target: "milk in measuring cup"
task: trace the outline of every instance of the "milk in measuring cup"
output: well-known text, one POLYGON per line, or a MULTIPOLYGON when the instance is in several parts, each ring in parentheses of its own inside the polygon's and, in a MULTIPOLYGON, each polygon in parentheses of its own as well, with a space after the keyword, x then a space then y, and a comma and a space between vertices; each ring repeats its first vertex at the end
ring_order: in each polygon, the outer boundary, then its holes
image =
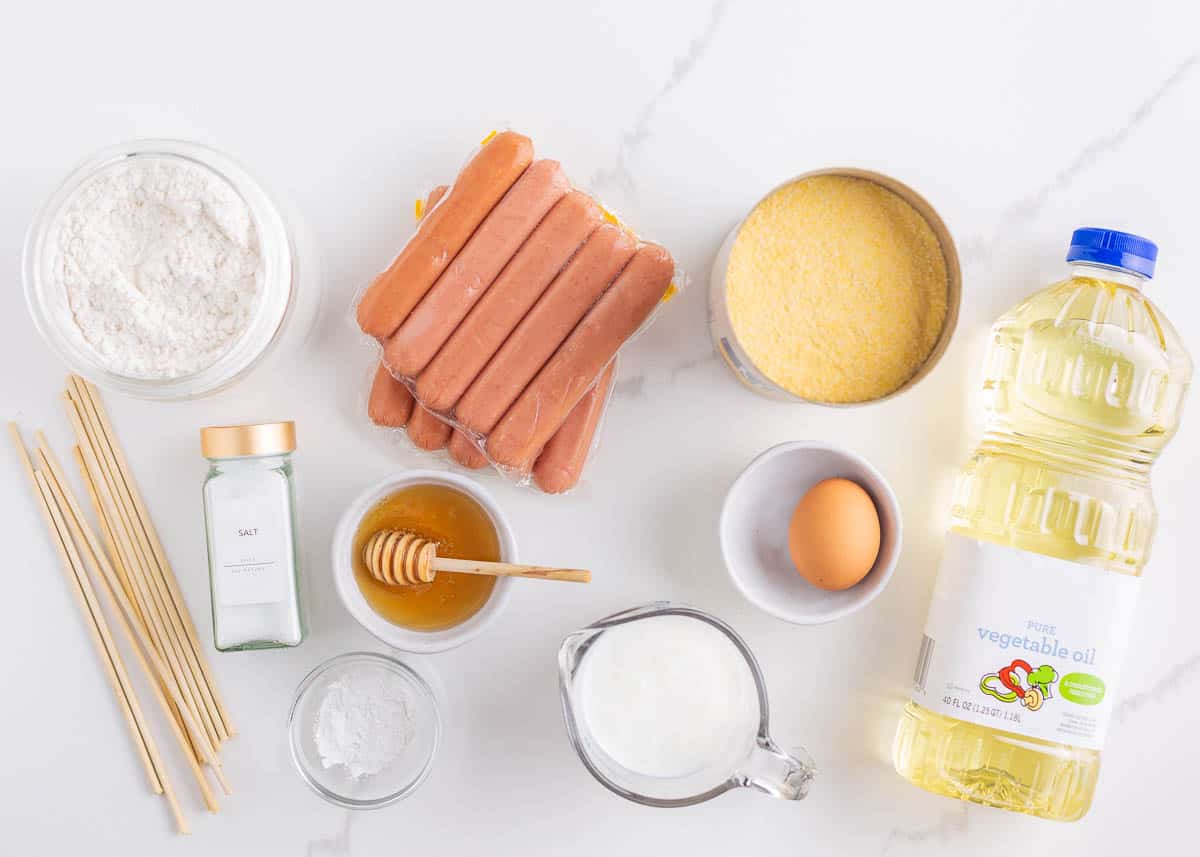
POLYGON ((760 713, 756 681, 748 662, 727 635, 713 625, 680 615, 661 615, 611 628, 596 639, 582 660, 577 677, 581 720, 600 750, 619 766, 643 776, 676 779, 707 771, 718 772, 720 780, 750 753, 757 732, 760 713))

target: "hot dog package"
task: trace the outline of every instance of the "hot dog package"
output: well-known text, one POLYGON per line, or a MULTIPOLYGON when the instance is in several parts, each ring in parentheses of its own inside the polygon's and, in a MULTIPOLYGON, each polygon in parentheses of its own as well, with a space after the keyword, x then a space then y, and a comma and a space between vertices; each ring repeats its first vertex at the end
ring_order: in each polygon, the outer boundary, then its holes
MULTIPOLYGON (((381 361, 374 370, 366 402, 367 415, 374 424, 398 432, 414 447, 443 455, 467 470, 478 470, 488 466, 489 460, 472 439, 419 405, 405 385, 394 377, 381 361)), ((612 383, 616 370, 615 358, 598 381, 579 402, 537 457, 528 475, 532 482, 545 493, 564 493, 578 485, 585 464, 596 443, 605 409, 612 392, 612 383)))
POLYGON ((658 306, 674 293, 677 278, 674 260, 662 246, 641 240, 588 194, 573 186, 558 161, 536 158, 531 139, 506 130, 488 136, 451 185, 436 188, 422 206, 417 230, 392 263, 358 298, 355 317, 361 330, 379 342, 381 366, 373 383, 368 411, 375 422, 390 426, 408 409, 402 422, 414 444, 425 449, 442 449, 464 466, 475 470, 490 463, 505 474, 558 494, 577 482, 611 391, 619 348, 646 324, 658 306))

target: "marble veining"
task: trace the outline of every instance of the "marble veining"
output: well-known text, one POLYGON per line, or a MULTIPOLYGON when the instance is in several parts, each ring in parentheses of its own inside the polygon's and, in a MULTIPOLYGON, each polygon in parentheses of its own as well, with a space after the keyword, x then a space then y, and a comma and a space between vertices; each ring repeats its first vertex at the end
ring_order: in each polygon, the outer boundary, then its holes
POLYGON ((607 170, 599 170, 592 176, 592 187, 601 192, 613 184, 632 190, 635 184, 632 172, 632 162, 639 148, 651 133, 653 120, 662 102, 684 83, 694 69, 703 59, 715 39, 730 0, 717 0, 710 7, 701 32, 687 44, 686 49, 674 59, 670 74, 661 86, 644 102, 631 126, 622 131, 615 165, 607 170))
POLYGON ((1171 665, 1166 669, 1165 673, 1145 690, 1124 696, 1114 709, 1114 721, 1121 722, 1132 719, 1144 709, 1152 708, 1161 702, 1175 700, 1182 693, 1193 688, 1200 673, 1200 653, 1195 653, 1181 661, 1171 665))
POLYGON ((969 821, 972 808, 970 804, 960 803, 948 807, 944 812, 940 813, 932 824, 920 828, 904 829, 894 829, 889 832, 879 852, 880 857, 893 853, 898 846, 925 850, 967 838, 969 831, 969 821))
MULTIPOLYGON (((1056 194, 1088 173, 1104 155, 1118 148, 1136 131, 1149 120, 1162 103, 1177 90, 1188 84, 1200 59, 1200 52, 1193 52, 1177 65, 1172 72, 1127 114, 1125 119, 1112 130, 1087 142, 1069 162, 1055 173, 1051 179, 1007 208, 993 232, 997 234, 1034 220, 1042 209, 1056 194)), ((965 261, 977 261, 987 257, 993 238, 966 238, 960 248, 965 261)))

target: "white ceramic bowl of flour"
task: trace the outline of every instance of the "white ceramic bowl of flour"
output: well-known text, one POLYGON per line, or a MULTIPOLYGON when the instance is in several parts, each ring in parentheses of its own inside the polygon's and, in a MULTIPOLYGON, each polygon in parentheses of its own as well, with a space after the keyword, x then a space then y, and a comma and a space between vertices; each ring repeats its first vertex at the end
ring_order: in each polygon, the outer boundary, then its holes
POLYGON ((37 216, 26 238, 23 265, 25 292, 31 315, 42 337, 71 369, 104 387, 144 398, 171 399, 194 397, 224 388, 252 368, 279 338, 292 307, 298 266, 294 243, 281 212, 259 184, 233 160, 213 149, 184 141, 140 140, 107 149, 88 159, 66 179, 37 216))

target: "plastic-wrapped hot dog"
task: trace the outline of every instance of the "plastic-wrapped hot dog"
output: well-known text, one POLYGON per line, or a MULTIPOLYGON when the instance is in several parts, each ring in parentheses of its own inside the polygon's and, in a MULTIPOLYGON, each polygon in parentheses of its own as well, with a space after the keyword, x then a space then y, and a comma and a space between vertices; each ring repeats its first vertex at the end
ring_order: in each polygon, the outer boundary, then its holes
MULTIPOLYGON (((558 492, 567 490, 577 482, 597 423, 603 408, 603 398, 598 409, 593 394, 588 394, 546 447, 560 451, 546 457, 547 465, 538 464, 546 476, 538 477, 539 485, 560 486, 543 490, 558 492), (577 415, 586 409, 595 416, 583 422, 577 415), (562 466, 549 464, 560 458, 567 459, 562 466), (572 459, 569 450, 577 453, 572 459)), ((580 233, 585 226, 589 232, 601 222, 602 214, 598 206, 585 195, 572 191, 575 201, 565 200, 551 211, 561 211, 556 220, 574 230, 579 236, 568 250, 563 248, 559 229, 553 228, 543 233, 545 244, 535 256, 562 256, 561 261, 545 276, 544 288, 586 236, 580 233)), ((405 385, 394 377, 384 364, 380 362, 374 377, 368 402, 368 415, 375 424, 393 428, 402 428, 407 424, 414 408, 414 398, 405 385)), ((446 448, 449 455, 459 465, 471 470, 481 469, 489 464, 487 458, 475 443, 459 430, 453 430, 446 448)), ((437 447, 442 431, 422 417, 418 419, 416 445, 437 447)), ((440 185, 430 193, 418 218, 437 204, 448 188, 440 185)), ((530 270, 519 267, 519 285, 527 285, 530 270)), ((497 309, 507 308, 521 296, 509 296, 497 309)), ((520 311, 521 315, 536 298, 536 293, 520 311)), ((512 320, 511 329, 520 317, 512 320)), ((506 330, 501 333, 501 339, 508 334, 506 330)))
POLYGON ((448 454, 456 463, 470 470, 479 470, 488 464, 487 458, 474 442, 459 430, 455 429, 447 446, 448 454))
POLYGON ((674 273, 674 261, 668 252, 658 245, 646 244, 639 249, 612 285, 596 303, 491 432, 486 443, 487 455, 500 465, 523 470, 527 468, 624 342, 638 329, 667 291, 674 273))
POLYGON ((414 400, 409 390, 399 381, 393 377, 386 367, 381 363, 377 368, 371 388, 368 401, 368 417, 377 425, 396 428, 404 427, 408 422, 413 410, 414 400))
MULTIPOLYGON (((368 417, 377 425, 395 428, 400 428, 406 425, 413 409, 414 399, 407 387, 393 376, 384 364, 380 363, 376 370, 368 400, 368 417)), ((418 222, 444 197, 449 188, 443 184, 433 189, 424 202, 423 206, 418 206, 417 217, 418 222)))
POLYGON ((482 221, 533 161, 533 146, 529 138, 513 132, 503 132, 490 139, 460 173, 448 195, 422 222, 419 229, 386 271, 377 278, 362 296, 357 309, 357 320, 363 332, 381 339, 392 335, 463 247, 482 221))
POLYGON ((674 264, 661 248, 645 245, 584 192, 571 189, 558 163, 534 160, 529 140, 510 132, 489 137, 449 191, 441 187, 431 194, 415 236, 360 300, 359 323, 384 346, 384 361, 392 374, 377 372, 368 409, 376 422, 406 423, 412 442, 422 449, 446 448, 450 458, 472 470, 490 463, 554 493, 570 489, 579 479, 613 382, 611 358, 641 324, 668 287, 674 264), (649 282, 657 277, 653 256, 666 272, 662 283, 649 282))
MULTIPOLYGON (((612 369, 611 365, 600 383, 583 399, 550 441, 534 468, 534 477, 540 488, 548 493, 559 493, 570 489, 578 480, 607 396, 607 379, 611 379, 612 369), (598 389, 604 389, 598 400, 595 394, 598 389)), ((374 424, 391 428, 404 428, 414 410, 414 399, 406 387, 392 376, 381 362, 375 374, 368 403, 368 415, 374 424)), ((446 446, 449 456, 458 464, 470 470, 479 470, 488 465, 488 460, 475 443, 459 430, 453 430, 446 446)), ((417 436, 413 441, 418 447, 437 449, 443 431, 425 420, 428 412, 418 420, 417 436)))
POLYGON ((576 405, 536 459, 532 473, 534 481, 542 491, 553 494, 567 492, 578 483, 592 446, 595 433, 605 409, 615 372, 617 362, 615 358, 594 385, 576 405))
MULTIPOLYGON (((455 417, 459 424, 480 435, 490 432, 559 346, 568 336, 637 250, 635 239, 625 231, 609 223, 598 227, 545 292, 455 406, 455 417)), ((588 379, 590 385, 602 367, 602 363, 588 379)))
POLYGON ((417 447, 429 451, 439 450, 445 447, 453 430, 449 424, 427 410, 418 403, 414 408, 408 422, 407 429, 410 438, 417 447))
POLYGON ((427 407, 438 412, 450 411, 542 294, 587 238, 603 222, 603 212, 591 198, 579 191, 571 191, 554 206, 416 380, 416 394, 427 407))
POLYGON ((449 189, 448 185, 438 185, 431 190, 423 204, 419 209, 416 215, 416 218, 419 224, 426 215, 430 213, 445 196, 449 189))
POLYGON ((541 160, 533 163, 494 207, 458 254, 384 346, 384 360, 393 371, 407 377, 414 377, 425 368, 473 306, 484 295, 502 270, 546 215, 571 187, 559 163, 551 160, 541 160))

